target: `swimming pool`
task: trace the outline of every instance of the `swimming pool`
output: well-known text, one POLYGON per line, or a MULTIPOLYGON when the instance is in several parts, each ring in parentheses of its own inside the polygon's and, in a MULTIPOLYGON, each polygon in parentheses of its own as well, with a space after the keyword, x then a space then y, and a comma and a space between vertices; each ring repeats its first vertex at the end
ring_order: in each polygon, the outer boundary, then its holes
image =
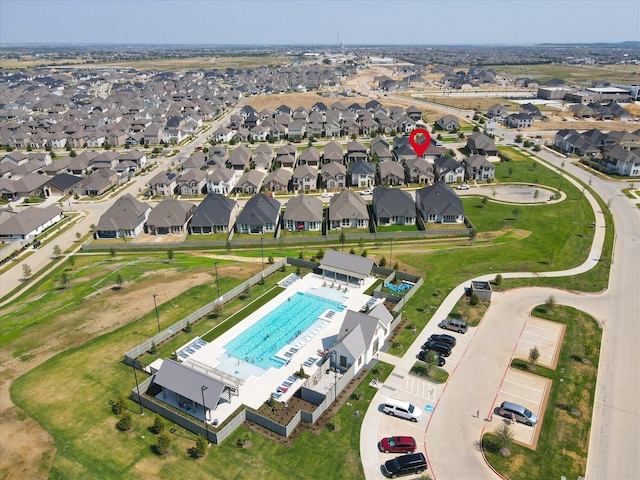
POLYGON ((238 336, 224 346, 228 355, 240 360, 250 363, 266 370, 272 367, 281 368, 286 362, 273 356, 288 344, 295 343, 297 337, 315 322, 327 310, 343 311, 344 307, 337 302, 305 293, 297 292, 238 336))

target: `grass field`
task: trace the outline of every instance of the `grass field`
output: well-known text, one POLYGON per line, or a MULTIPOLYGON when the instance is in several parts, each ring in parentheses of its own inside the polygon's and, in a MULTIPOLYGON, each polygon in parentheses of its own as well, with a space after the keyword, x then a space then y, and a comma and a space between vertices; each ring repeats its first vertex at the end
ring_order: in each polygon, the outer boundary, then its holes
MULTIPOLYGON (((510 447, 511 456, 507 458, 501 457, 496 446, 496 436, 485 433, 482 442, 487 458, 492 466, 506 478, 513 480, 544 480, 552 478, 577 478, 585 473, 594 399, 602 331, 595 320, 584 313, 569 307, 556 306, 553 312, 547 312, 544 306, 538 306, 531 315, 566 324, 566 331, 556 370, 536 366, 534 373, 552 379, 553 383, 536 451, 516 444, 510 447), (580 411, 579 419, 572 412, 573 408, 580 411)), ((529 371, 529 364, 523 360, 515 360, 511 363, 513 368, 529 371)))
POLYGON ((511 78, 522 77, 529 77, 544 82, 556 78, 564 79, 566 84, 582 84, 590 86, 593 81, 604 80, 612 82, 629 83, 627 82, 636 83, 640 80, 640 66, 636 65, 616 65, 596 66, 564 65, 501 65, 491 66, 487 65, 486 68, 491 68, 495 70, 498 75, 507 76, 511 78))
POLYGON ((456 108, 473 110, 474 109, 485 113, 489 107, 496 104, 508 105, 510 109, 517 110, 519 105, 504 98, 491 97, 487 98, 456 96, 444 96, 440 95, 436 96, 422 95, 419 98, 426 101, 456 108))

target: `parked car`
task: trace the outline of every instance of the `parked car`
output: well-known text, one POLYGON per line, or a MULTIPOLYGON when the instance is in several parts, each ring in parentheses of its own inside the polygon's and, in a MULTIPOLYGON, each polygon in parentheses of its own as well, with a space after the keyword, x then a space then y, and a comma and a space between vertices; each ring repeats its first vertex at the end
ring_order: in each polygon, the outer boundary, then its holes
POLYGON ((421 410, 408 402, 401 401, 393 398, 388 397, 383 406, 383 412, 391 416, 398 416, 416 422, 420 420, 422 415, 421 410))
POLYGON ((384 475, 391 478, 395 478, 398 476, 422 473, 427 467, 427 462, 423 453, 414 453, 400 456, 386 462, 382 467, 384 475))
POLYGON ((434 358, 434 363, 438 363, 436 364, 441 367, 445 365, 446 361, 442 356, 437 353, 430 350, 421 350, 418 355, 418 359, 421 361, 426 361, 427 357, 427 355, 432 355, 434 358))
POLYGON ((467 184, 460 184, 457 188, 457 190, 469 190, 470 188, 471 187, 467 184))
POLYGON ((466 322, 460 320, 452 319, 445 319, 444 321, 440 322, 439 326, 444 329, 455 331, 459 333, 466 333, 468 326, 466 322))
POLYGON ((504 417, 510 418, 512 414, 515 420, 526 425, 533 426, 537 424, 538 420, 537 416, 534 413, 522 406, 511 402, 503 401, 499 408, 499 414, 504 417))
POLYGON ((367 189, 360 192, 360 195, 371 195, 373 194, 373 190, 371 189, 367 189))
POLYGON ((422 350, 426 350, 433 351, 447 358, 451 353, 451 346, 445 343, 428 340, 426 343, 421 346, 422 350))
POLYGON ((456 346, 456 338, 450 335, 446 334, 435 334, 430 336, 429 340, 445 343, 449 344, 452 348, 456 346))
POLYGON ((334 195, 335 194, 328 192, 326 192, 321 194, 321 198, 332 198, 334 195))
POLYGON ((413 453, 416 449, 416 442, 414 438, 409 436, 393 436, 391 437, 384 438, 378 443, 378 447, 381 452, 388 453, 413 453))

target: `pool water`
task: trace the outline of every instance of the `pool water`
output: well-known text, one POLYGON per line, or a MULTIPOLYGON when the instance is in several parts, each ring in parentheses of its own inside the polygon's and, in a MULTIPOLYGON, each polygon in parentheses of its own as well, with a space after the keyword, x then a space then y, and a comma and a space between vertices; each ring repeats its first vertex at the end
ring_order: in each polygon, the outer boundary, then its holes
POLYGON ((295 343, 298 336, 308 328, 328 309, 339 311, 345 310, 340 303, 312 295, 298 292, 287 299, 257 322, 224 346, 228 355, 245 362, 250 363, 264 369, 281 367, 286 363, 273 355, 287 345, 295 343))

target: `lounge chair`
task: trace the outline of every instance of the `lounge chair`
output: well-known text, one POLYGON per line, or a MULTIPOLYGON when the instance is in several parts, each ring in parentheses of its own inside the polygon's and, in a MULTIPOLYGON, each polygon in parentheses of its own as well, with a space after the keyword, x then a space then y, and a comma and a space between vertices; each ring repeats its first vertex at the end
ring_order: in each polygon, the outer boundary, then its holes
POLYGON ((281 393, 277 392, 273 392, 272 395, 274 398, 279 399, 281 397, 281 393))
POLYGON ((285 381, 281 384, 288 388, 289 386, 290 388, 293 384, 293 383, 286 381, 285 381))
POLYGON ((182 358, 186 359, 190 356, 183 351, 180 351, 178 355, 182 358))
POLYGON ((281 393, 286 393, 288 391, 288 387, 284 387, 280 386, 279 388, 278 386, 277 392, 283 394, 281 393))
POLYGON ((190 354, 194 354, 195 352, 195 350, 190 347, 186 347, 185 350, 190 354))
POLYGON ((288 377, 287 380, 293 383, 295 383, 298 379, 298 377, 293 375, 292 375, 288 377))

